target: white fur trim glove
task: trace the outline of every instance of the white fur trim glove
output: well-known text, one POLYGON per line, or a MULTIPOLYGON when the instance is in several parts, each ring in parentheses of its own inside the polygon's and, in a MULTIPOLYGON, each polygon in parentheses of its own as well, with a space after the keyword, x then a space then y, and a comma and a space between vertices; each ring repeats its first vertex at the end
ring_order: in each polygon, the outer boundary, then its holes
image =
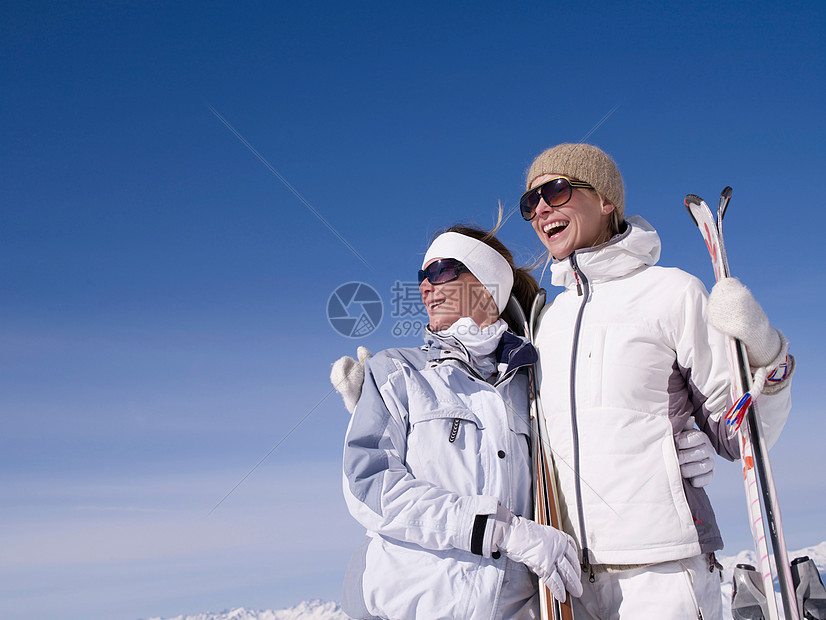
POLYGON ((716 461, 716 454, 708 437, 701 431, 692 427, 682 431, 676 436, 676 445, 682 478, 688 479, 693 487, 700 488, 709 484, 713 480, 716 461))
POLYGON ((348 356, 338 359, 332 366, 330 378, 332 384, 342 397, 346 408, 349 413, 353 413, 360 397, 364 380, 364 365, 366 360, 372 357, 372 353, 365 347, 359 346, 357 350, 358 361, 348 356))
POLYGON ((522 563, 538 576, 558 601, 562 602, 566 601, 566 590, 576 597, 581 596, 583 591, 579 576, 581 572, 575 543, 569 535, 550 526, 541 525, 528 519, 514 515, 500 505, 495 519, 491 546, 506 554, 512 560, 522 563))
POLYGON ((783 380, 768 385, 762 389, 766 374, 786 362, 788 343, 781 333, 770 325, 768 318, 760 305, 754 298, 748 288, 735 278, 723 278, 713 287, 708 302, 708 316, 710 324, 726 335, 739 339, 745 346, 750 365, 755 373, 755 383, 760 383, 759 388, 766 393, 775 393, 787 385, 794 366, 792 357, 789 361, 788 370, 783 380))

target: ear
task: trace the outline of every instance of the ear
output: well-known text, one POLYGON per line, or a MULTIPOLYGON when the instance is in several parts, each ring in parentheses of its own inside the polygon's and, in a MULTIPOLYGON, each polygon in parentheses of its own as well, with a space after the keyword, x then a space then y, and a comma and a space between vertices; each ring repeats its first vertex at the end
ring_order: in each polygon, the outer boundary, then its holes
POLYGON ((615 210, 615 205, 612 203, 607 201, 603 201, 601 209, 601 213, 604 215, 607 215, 611 213, 615 210))

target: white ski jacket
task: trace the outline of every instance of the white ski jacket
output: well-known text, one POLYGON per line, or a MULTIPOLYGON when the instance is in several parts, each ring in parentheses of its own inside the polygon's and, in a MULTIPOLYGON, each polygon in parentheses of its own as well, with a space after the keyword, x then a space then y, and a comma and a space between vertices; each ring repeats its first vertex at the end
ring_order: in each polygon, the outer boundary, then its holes
MULTIPOLYGON (((693 414, 698 427, 707 434, 718 453, 731 461, 740 457, 736 439, 728 439, 723 417, 730 404, 725 338, 706 322, 707 291, 698 279, 678 269, 655 267, 661 250, 657 232, 642 218, 631 216, 626 230, 603 246, 579 251, 552 266, 552 283, 566 288, 540 314, 535 344, 539 352, 539 376, 541 401, 560 486, 564 530, 573 536, 582 549, 585 573, 589 563, 615 565, 644 564, 680 559, 719 549, 724 546, 705 490, 694 488, 681 477, 674 438, 693 414)), ((790 409, 790 389, 759 397, 760 413, 769 446, 777 439, 790 409)))
POLYGON ((426 329, 425 347, 384 350, 367 361, 362 393, 348 429, 344 452, 343 492, 350 512, 369 532, 349 564, 345 578, 342 607, 353 618, 501 619, 536 618, 538 613, 537 580, 526 567, 495 552, 491 557, 489 532, 499 503, 518 515, 532 516, 532 498, 527 367, 536 360, 536 351, 527 341, 505 332, 496 353, 499 369, 494 386, 480 377, 461 343, 453 337, 443 338, 426 329))

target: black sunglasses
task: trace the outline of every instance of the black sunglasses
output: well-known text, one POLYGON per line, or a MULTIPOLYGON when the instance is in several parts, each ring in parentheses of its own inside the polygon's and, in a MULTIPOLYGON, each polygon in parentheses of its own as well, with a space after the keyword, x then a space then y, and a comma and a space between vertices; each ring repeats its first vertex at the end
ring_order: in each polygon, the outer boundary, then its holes
POLYGON ((520 210, 524 220, 530 221, 535 217, 540 198, 544 200, 548 206, 555 207, 564 205, 572 198, 572 188, 596 189, 587 183, 562 177, 557 177, 542 184, 524 193, 520 199, 520 210))
POLYGON ((426 278, 432 285, 440 285, 458 279, 461 274, 470 271, 464 264, 456 259, 450 258, 445 258, 437 260, 430 264, 424 269, 418 271, 418 279, 420 286, 426 278))

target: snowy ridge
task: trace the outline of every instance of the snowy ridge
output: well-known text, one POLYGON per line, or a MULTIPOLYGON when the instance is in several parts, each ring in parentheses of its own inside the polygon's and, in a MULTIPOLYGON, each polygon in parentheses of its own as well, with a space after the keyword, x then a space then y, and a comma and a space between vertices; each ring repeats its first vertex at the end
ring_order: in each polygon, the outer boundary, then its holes
MULTIPOLYGON (((181 615, 169 618, 151 618, 147 620, 349 620, 337 603, 314 600, 302 602, 295 606, 287 609, 258 611, 241 608, 215 613, 205 613, 185 616, 181 615)), ((733 556, 719 556, 718 560, 723 567, 723 580, 721 587, 723 598, 723 620, 731 620, 730 606, 733 570, 738 563, 755 564, 755 556, 753 551, 742 551, 733 556)), ((826 540, 817 545, 789 552, 790 560, 806 555, 815 562, 822 576, 826 570, 826 540)))
MULTIPOLYGON (((797 550, 789 551, 789 557, 790 561, 802 556, 807 556, 814 561, 822 574, 826 568, 826 540, 816 545, 797 550)), ((754 551, 749 550, 740 552, 735 556, 719 556, 718 561, 723 565, 724 571, 724 580, 726 579, 730 582, 733 569, 739 563, 744 563, 754 565, 756 562, 754 551)))
POLYGON ((261 611, 238 608, 217 613, 204 613, 185 616, 181 615, 169 618, 151 618, 147 620, 348 620, 348 616, 344 614, 337 603, 314 600, 302 602, 291 608, 280 610, 265 610, 261 611))

